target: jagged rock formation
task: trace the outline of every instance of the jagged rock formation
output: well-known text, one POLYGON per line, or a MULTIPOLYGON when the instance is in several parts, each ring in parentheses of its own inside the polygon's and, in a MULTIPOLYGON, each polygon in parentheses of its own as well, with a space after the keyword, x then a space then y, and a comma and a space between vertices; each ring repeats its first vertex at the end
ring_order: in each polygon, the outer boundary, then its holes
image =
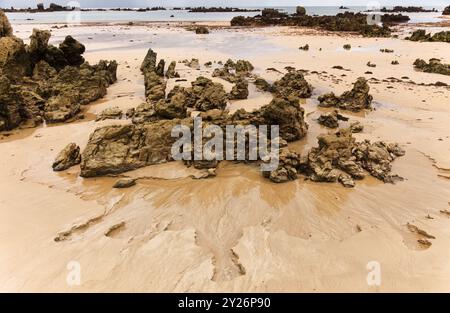
POLYGON ((450 64, 442 64, 440 60, 438 59, 433 58, 429 60, 429 63, 421 59, 416 59, 413 65, 417 69, 424 72, 430 73, 434 73, 446 75, 450 75, 450 64))
POLYGON ((164 61, 159 63, 157 67, 156 63, 157 55, 152 49, 149 49, 141 65, 140 69, 144 76, 145 94, 147 102, 158 101, 165 98, 166 83, 163 76, 164 66, 164 61))
POLYGON ((166 78, 179 78, 180 76, 178 72, 176 72, 176 61, 172 61, 169 65, 167 70, 166 73, 166 78))
POLYGON ((275 25, 288 26, 295 26, 319 28, 329 31, 336 31, 357 32, 362 35, 368 37, 386 37, 390 36, 391 31, 387 25, 379 26, 375 24, 371 25, 367 24, 367 15, 362 13, 354 13, 350 12, 340 13, 334 16, 314 16, 295 13, 291 15, 281 12, 275 9, 264 9, 261 14, 254 17, 246 17, 240 16, 234 17, 231 21, 231 26, 271 26, 275 25))
POLYGON ((398 180, 403 180, 396 175, 391 175, 391 162, 396 158, 405 154, 404 150, 397 144, 389 144, 380 141, 373 143, 367 140, 359 143, 352 137, 350 129, 342 129, 333 134, 322 135, 318 137, 318 146, 311 149, 306 155, 302 156, 285 148, 281 150, 279 167, 276 170, 263 174, 274 182, 283 182, 296 179, 299 174, 305 175, 308 179, 318 182, 340 182, 346 187, 354 187, 355 183, 354 180, 359 180, 364 178, 367 173, 386 183, 393 183, 398 180))
POLYGON ((232 100, 247 99, 247 98, 249 94, 248 85, 248 81, 244 78, 239 78, 236 82, 231 91, 229 95, 229 99, 232 100))
MULTIPOLYGON (((109 126, 98 128, 90 137, 81 159, 81 176, 90 177, 111 174, 116 174, 154 164, 172 161, 171 148, 176 139, 171 134, 174 125, 184 125, 192 130, 194 125, 188 109, 196 109, 203 120, 203 127, 213 124, 225 130, 227 125, 279 125, 279 138, 269 138, 269 142, 278 139, 280 144, 278 168, 262 174, 274 182, 280 183, 295 179, 301 174, 312 180, 333 182, 338 181, 348 187, 354 186, 354 179, 361 179, 368 173, 385 182, 394 182, 398 177, 390 174, 392 161, 405 153, 398 145, 381 142, 371 143, 367 141, 356 143, 351 133, 362 130, 362 124, 352 124, 351 129, 341 130, 333 134, 319 136, 319 147, 313 148, 303 157, 287 148, 287 142, 298 140, 305 137, 308 127, 305 121, 304 111, 296 94, 305 88, 304 78, 296 71, 290 71, 291 75, 279 81, 274 88, 279 94, 268 104, 250 113, 241 109, 232 114, 225 110, 226 96, 222 86, 204 77, 198 77, 189 88, 177 86, 165 97, 156 101, 150 101, 140 105, 126 116, 133 116, 133 124, 109 126), (223 104, 217 106, 218 100, 223 104)), ((343 96, 342 103, 349 103, 354 96, 354 102, 358 103, 369 98, 365 81, 356 84, 354 89, 343 96)), ((203 177, 215 176, 215 170, 220 160, 212 160, 184 161, 187 166, 208 170, 203 177)), ((143 72, 154 72, 156 61, 156 54, 152 51, 144 61, 143 72)), ((266 162, 267 160, 249 160, 246 155, 244 162, 266 162)), ((336 112, 336 118, 347 120, 336 112)))
POLYGON ((334 107, 342 109, 356 112, 365 109, 370 109, 370 105, 373 98, 369 93, 370 89, 366 79, 360 76, 354 84, 353 89, 349 91, 344 92, 341 96, 336 96, 333 92, 320 96, 318 99, 320 103, 319 106, 324 107, 334 107))
POLYGON ((54 163, 53 163, 52 167, 54 171, 62 171, 80 163, 81 162, 81 158, 80 149, 75 143, 70 143, 61 151, 59 153, 55 159, 54 163))
POLYGON ((275 82, 272 87, 273 91, 276 96, 283 97, 291 97, 293 96, 299 98, 308 98, 311 96, 313 88, 305 79, 302 71, 298 70, 292 70, 287 73, 279 80, 275 82))
POLYGON ((235 63, 232 59, 228 59, 222 68, 218 68, 214 70, 212 76, 221 78, 231 83, 235 83, 239 80, 244 77, 249 77, 254 68, 250 62, 246 60, 237 60, 235 63))
POLYGON ((411 35, 411 36, 405 38, 405 40, 415 41, 419 41, 440 42, 450 42, 450 31, 444 31, 438 32, 432 35, 430 34, 432 33, 426 33, 426 30, 422 29, 419 29, 414 31, 411 35))
MULTIPOLYGON (((26 46, 21 39, 13 36, 0 37, 0 99, 0 131, 12 129, 25 122, 30 122, 34 126, 45 120, 49 123, 65 121, 75 116, 81 109, 81 105, 87 104, 104 96, 108 86, 116 81, 117 63, 104 61, 92 66, 85 62, 81 55, 85 49, 83 45, 68 35, 58 47, 47 45, 50 38, 50 32, 34 29, 30 39, 30 45, 26 46)), ((6 20, 1 22, 3 26, 8 24, 6 20)))
POLYGON ((0 38, 3 37, 9 37, 13 36, 13 30, 8 19, 3 11, 0 10, 0 38))

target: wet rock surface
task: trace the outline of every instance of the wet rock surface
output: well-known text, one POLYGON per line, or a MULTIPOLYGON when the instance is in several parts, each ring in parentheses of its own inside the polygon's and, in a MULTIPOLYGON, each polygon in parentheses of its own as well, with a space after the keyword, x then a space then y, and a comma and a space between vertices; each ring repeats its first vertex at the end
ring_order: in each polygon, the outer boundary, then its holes
POLYGON ((414 65, 415 69, 425 72, 429 73, 433 73, 445 75, 450 75, 450 64, 444 64, 438 59, 432 58, 434 59, 430 59, 428 63, 425 61, 421 59, 416 59, 413 65, 414 65))
POLYGON ((344 92, 341 96, 337 96, 333 93, 329 93, 321 96, 318 99, 320 103, 319 106, 324 107, 334 107, 346 110, 357 112, 362 110, 371 108, 370 104, 371 104, 373 97, 369 94, 370 88, 365 78, 361 77, 354 83, 352 90, 344 92))
MULTIPOLYGON (((34 29, 30 38, 30 46, 25 45, 22 40, 11 35, 0 38, 0 84, 2 91, 0 98, 0 131, 12 129, 26 122, 30 122, 31 126, 35 126, 44 120, 49 123, 62 122, 69 120, 81 111, 81 106, 96 100, 104 96, 108 87, 117 80, 116 74, 117 68, 117 62, 100 61, 97 65, 91 65, 84 61, 82 55, 85 49, 83 45, 69 35, 58 47, 48 45, 50 35, 50 31, 34 29)), ((8 19, 1 21, 4 29, 8 19)))
POLYGON ((62 171, 80 163, 81 161, 80 147, 78 146, 74 143, 70 143, 61 151, 59 153, 55 159, 54 163, 53 163, 52 167, 54 171, 62 171))

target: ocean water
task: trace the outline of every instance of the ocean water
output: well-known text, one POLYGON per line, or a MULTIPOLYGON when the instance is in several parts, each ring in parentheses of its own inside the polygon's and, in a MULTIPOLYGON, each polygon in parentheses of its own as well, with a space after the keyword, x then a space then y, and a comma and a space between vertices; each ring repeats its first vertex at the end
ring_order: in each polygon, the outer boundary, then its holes
MULTIPOLYGON (((95 11, 81 12, 77 11, 71 12, 53 12, 31 13, 6 13, 12 24, 36 23, 34 24, 51 23, 69 23, 112 22, 126 22, 130 21, 141 22, 147 21, 151 22, 170 21, 230 21, 233 17, 241 15, 246 16, 255 16, 261 12, 238 12, 234 13, 230 12, 210 13, 190 13, 184 10, 169 10, 140 12, 130 11, 95 11)), ((345 10, 341 10, 337 7, 325 6, 315 6, 313 7, 306 7, 307 14, 312 15, 334 15, 340 12, 350 11, 353 12, 362 12, 368 9, 366 7, 356 6, 350 7, 345 10)), ((411 18, 410 23, 427 22, 438 22, 441 12, 436 13, 403 13, 411 18)), ((296 7, 274 7, 289 13, 293 13, 296 7)), ((439 10, 444 9, 440 7, 435 7, 439 10)))

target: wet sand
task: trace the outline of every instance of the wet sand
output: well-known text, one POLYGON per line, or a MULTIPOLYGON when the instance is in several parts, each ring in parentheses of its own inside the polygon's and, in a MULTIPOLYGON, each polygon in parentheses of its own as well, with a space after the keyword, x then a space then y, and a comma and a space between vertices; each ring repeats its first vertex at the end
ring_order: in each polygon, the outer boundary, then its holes
MULTIPOLYGON (((131 26, 117 25, 72 26, 67 29, 53 29, 52 42, 59 42, 68 33, 87 45, 86 59, 92 64, 100 59, 118 59, 118 83, 110 87, 105 98, 86 107, 86 119, 72 123, 14 131, 0 135, 0 189, 0 291, 191 291, 450 291, 450 218, 439 211, 450 209, 450 112, 448 87, 418 86, 439 81, 450 84, 450 77, 413 71, 412 63, 416 59, 437 57, 449 64, 450 52, 446 43, 417 43, 394 39, 371 39, 278 27, 255 29, 216 28, 210 35, 196 35, 182 27, 151 24, 131 26), (255 64, 255 72, 271 82, 283 75, 266 69, 272 67, 284 72, 285 65, 308 70, 306 78, 315 88, 313 96, 304 103, 309 127, 307 138, 289 145, 299 153, 316 144, 317 135, 328 131, 314 120, 327 109, 317 108, 317 96, 331 90, 338 94, 349 89, 358 76, 380 80, 369 81, 375 110, 361 114, 344 113, 350 120, 363 122, 365 129, 357 138, 398 142, 406 149, 406 155, 393 163, 393 171, 406 179, 394 185, 384 184, 370 177, 358 182, 355 188, 347 189, 338 184, 316 183, 302 180, 278 185, 262 178, 258 167, 224 162, 218 168, 216 178, 202 180, 192 179, 196 172, 176 162, 148 167, 124 174, 131 177, 141 177, 136 186, 123 190, 112 189, 117 178, 110 177, 85 179, 79 177, 79 166, 57 174, 50 169, 54 157, 70 141, 84 148, 91 132, 101 125, 130 122, 110 120, 95 122, 93 116, 108 107, 118 106, 125 110, 144 101, 143 78, 139 71, 141 61, 150 46, 167 62, 198 57, 201 65, 208 61, 244 58, 255 64), (370 261, 379 261, 381 268, 381 286, 368 286, 366 279, 369 270, 365 267, 370 261), (72 260, 81 264, 81 286, 67 285, 68 265, 72 260), (424 236, 410 230, 409 223, 434 236, 429 247, 417 242, 424 236), (393 49, 395 53, 380 53, 381 48, 393 49), (341 48, 346 43, 353 45, 349 52, 341 48), (399 78, 402 82, 383 81, 391 77, 399 78), (298 50, 305 44, 309 44, 310 51, 298 50), (376 68, 366 67, 368 61, 377 64, 376 68), (338 64, 350 71, 331 68, 338 64), (400 65, 390 65, 395 58, 400 65)), ((253 109, 268 103, 272 96, 250 87, 250 99, 230 102, 230 111, 239 108, 253 109)), ((177 70, 188 83, 200 75, 210 76, 213 70, 203 66, 198 71, 177 63, 177 70)), ((27 39, 31 33, 31 25, 13 25, 17 36, 27 39)), ((229 90, 231 85, 216 78, 229 90)), ((176 82, 170 80, 168 89, 176 82)))

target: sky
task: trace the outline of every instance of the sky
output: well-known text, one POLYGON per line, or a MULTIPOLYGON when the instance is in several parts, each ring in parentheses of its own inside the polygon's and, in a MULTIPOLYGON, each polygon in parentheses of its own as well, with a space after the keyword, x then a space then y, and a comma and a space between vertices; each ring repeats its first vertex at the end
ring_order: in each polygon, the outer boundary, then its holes
MULTIPOLYGON (((298 5, 309 6, 337 6, 341 5, 354 6, 365 6, 374 1, 368 0, 305 0, 301 1, 291 0, 77 0, 81 7, 143 7, 164 6, 168 7, 173 6, 179 6, 183 7, 190 6, 230 6, 234 7, 257 6, 294 6, 298 5)), ((431 1, 415 0, 404 1, 398 0, 377 0, 382 5, 390 6, 397 5, 440 6, 450 5, 450 0, 429 0, 431 1)), ((64 5, 71 2, 70 0, 0 0, 0 7, 9 7, 13 6, 17 8, 26 7, 35 7, 37 3, 43 2, 47 5, 52 2, 64 5)))

